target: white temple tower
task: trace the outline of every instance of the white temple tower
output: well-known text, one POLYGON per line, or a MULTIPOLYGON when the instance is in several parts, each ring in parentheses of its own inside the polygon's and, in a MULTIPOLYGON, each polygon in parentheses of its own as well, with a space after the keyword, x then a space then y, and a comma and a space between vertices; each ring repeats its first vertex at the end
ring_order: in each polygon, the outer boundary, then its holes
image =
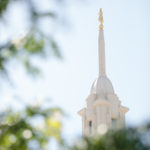
POLYGON ((97 79, 94 82, 92 86, 91 91, 89 95, 86 100, 86 107, 81 110, 77 113, 82 117, 82 134, 87 136, 99 133, 99 134, 103 134, 104 133, 110 128, 117 128, 124 127, 125 125, 125 115, 127 111, 128 113, 128 108, 121 105, 121 101, 120 101, 115 93, 111 82, 108 78, 106 74, 105 67, 105 44, 104 39, 103 20, 103 16, 102 9, 100 9, 99 20, 101 24, 100 23, 99 30, 98 44, 99 60, 99 75, 97 79))

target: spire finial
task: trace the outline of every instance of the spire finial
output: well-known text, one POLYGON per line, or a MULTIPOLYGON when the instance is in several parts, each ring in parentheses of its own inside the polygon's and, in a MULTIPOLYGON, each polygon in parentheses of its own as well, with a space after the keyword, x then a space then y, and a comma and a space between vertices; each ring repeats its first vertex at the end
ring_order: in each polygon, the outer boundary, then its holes
POLYGON ((103 22, 104 24, 103 15, 102 8, 100 8, 99 16, 99 20, 101 24, 100 23, 99 28, 100 30, 103 29, 103 22))

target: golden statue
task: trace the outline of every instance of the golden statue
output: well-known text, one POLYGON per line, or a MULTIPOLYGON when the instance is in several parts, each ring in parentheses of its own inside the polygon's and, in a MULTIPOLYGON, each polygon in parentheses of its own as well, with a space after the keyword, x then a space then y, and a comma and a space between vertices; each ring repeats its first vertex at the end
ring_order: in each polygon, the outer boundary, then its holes
POLYGON ((103 22, 104 24, 103 15, 102 8, 100 8, 99 16, 99 20, 101 24, 99 25, 99 29, 103 29, 103 22))

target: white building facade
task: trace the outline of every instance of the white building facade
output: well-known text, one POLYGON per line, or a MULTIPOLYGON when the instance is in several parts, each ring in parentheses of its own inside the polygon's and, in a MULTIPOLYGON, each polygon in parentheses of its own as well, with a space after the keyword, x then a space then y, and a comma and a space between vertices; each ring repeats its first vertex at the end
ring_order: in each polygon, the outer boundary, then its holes
POLYGON ((105 44, 104 39, 103 22, 103 16, 102 9, 100 9, 99 19, 101 23, 99 27, 98 47, 99 61, 99 75, 97 79, 94 82, 92 86, 91 91, 89 95, 86 100, 86 107, 81 110, 77 113, 82 117, 82 133, 84 136, 88 136, 96 134, 103 134, 110 128, 120 128, 125 126, 125 115, 127 111, 128 113, 128 108, 121 105, 121 102, 115 93, 111 82, 108 78, 106 74, 105 67, 105 44))

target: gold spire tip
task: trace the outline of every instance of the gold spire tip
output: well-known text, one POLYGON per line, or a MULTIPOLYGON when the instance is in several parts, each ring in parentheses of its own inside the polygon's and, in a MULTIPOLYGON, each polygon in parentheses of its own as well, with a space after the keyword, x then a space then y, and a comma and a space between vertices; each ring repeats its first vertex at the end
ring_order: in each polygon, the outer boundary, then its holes
POLYGON ((99 20, 101 24, 99 25, 99 29, 103 29, 103 22, 104 24, 103 15, 102 8, 100 8, 99 16, 99 20))

